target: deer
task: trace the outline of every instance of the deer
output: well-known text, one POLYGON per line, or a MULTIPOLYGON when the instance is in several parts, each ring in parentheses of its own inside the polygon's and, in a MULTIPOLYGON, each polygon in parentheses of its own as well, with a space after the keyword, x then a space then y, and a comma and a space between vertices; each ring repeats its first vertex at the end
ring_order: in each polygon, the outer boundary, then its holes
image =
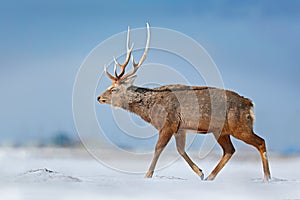
POLYGON ((205 86, 191 86, 176 84, 172 85, 168 85, 152 88, 138 87, 133 84, 137 76, 135 74, 142 65, 147 55, 150 41, 150 29, 147 22, 147 36, 146 45, 143 55, 136 64, 132 55, 133 45, 129 46, 130 30, 129 26, 127 33, 127 50, 125 62, 121 65, 114 56, 114 76, 107 71, 107 66, 104 66, 104 71, 113 84, 103 93, 97 97, 97 101, 101 104, 108 104, 114 107, 124 109, 137 115, 157 129, 159 133, 152 161, 144 178, 152 178, 158 159, 173 135, 175 137, 176 147, 178 152, 196 174, 203 180, 204 176, 203 170, 195 164, 186 152, 185 147, 187 132, 194 132, 200 134, 212 133, 223 151, 223 155, 221 159, 205 180, 214 180, 214 179, 236 151, 230 138, 233 137, 255 147, 259 151, 262 163, 264 175, 263 181, 269 181, 271 177, 270 173, 265 140, 256 134, 253 129, 255 117, 254 110, 254 103, 249 99, 239 95, 238 93, 228 90, 205 86), (133 70, 127 73, 124 72, 132 56, 133 70), (119 69, 120 73, 117 72, 117 65, 119 69))

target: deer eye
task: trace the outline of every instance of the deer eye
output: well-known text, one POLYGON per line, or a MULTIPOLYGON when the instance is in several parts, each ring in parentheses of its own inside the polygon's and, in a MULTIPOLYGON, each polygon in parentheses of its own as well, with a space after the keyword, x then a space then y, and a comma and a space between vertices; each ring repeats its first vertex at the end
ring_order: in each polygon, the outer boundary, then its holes
POLYGON ((118 90, 116 88, 112 88, 111 91, 112 92, 116 92, 118 90))

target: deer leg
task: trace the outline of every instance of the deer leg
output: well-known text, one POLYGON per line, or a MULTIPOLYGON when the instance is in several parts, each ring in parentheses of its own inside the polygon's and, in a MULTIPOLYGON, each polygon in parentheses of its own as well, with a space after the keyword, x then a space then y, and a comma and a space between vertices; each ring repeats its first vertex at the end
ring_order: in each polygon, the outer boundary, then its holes
POLYGON ((214 169, 206 179, 207 180, 214 180, 214 179, 221 170, 229 160, 232 156, 235 151, 235 150, 230 139, 230 136, 228 135, 221 135, 217 140, 217 141, 222 148, 223 150, 223 156, 217 165, 214 169))
POLYGON ((196 174, 200 176, 201 180, 203 180, 204 176, 203 172, 202 171, 190 158, 187 154, 185 150, 186 138, 186 132, 182 130, 180 130, 175 133, 176 145, 177 149, 179 153, 185 160, 196 174))
POLYGON ((170 140, 174 132, 169 129, 162 129, 159 134, 159 136, 155 149, 154 157, 153 158, 150 166, 147 173, 146 172, 145 178, 151 178, 154 172, 155 167, 158 159, 163 150, 170 140))
POLYGON ((269 181, 271 178, 268 161, 266 148, 265 141, 264 139, 258 136, 253 132, 251 133, 245 133, 234 135, 233 136, 245 142, 246 143, 251 145, 257 148, 260 153, 261 158, 262 160, 264 175, 264 181, 269 181))

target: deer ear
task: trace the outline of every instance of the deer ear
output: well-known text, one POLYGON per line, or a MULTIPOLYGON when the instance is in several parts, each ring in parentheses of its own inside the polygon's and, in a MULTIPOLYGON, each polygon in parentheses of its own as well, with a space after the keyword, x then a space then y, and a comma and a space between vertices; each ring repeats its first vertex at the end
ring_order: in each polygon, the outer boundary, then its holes
POLYGON ((133 84, 133 83, 137 77, 136 75, 134 76, 129 77, 122 81, 122 84, 125 84, 129 86, 133 84))

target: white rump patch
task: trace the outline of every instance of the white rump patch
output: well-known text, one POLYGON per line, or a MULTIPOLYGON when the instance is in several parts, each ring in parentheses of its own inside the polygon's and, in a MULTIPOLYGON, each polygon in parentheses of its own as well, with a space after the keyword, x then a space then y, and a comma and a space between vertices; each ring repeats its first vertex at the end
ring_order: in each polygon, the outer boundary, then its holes
POLYGON ((253 120, 254 123, 255 120, 255 116, 254 109, 253 105, 250 109, 250 115, 253 120))

